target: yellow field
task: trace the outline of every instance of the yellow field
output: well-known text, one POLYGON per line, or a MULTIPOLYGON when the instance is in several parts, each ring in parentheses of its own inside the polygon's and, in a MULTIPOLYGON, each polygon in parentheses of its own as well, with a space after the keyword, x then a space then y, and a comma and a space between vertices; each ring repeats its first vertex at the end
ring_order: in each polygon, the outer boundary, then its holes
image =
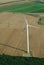
POLYGON ((0 0, 0 3, 7 2, 13 1, 11 0, 0 0))
MULTIPOLYGON (((25 54, 26 48, 26 36, 25 23, 24 17, 25 15, 27 19, 29 24, 30 24, 40 27, 40 29, 38 29, 30 28, 30 49, 32 52, 33 56, 40 57, 44 57, 44 26, 41 26, 37 24, 38 19, 39 18, 31 15, 27 15, 19 13, 13 13, 3 12, 5 13, 0 13, 0 54, 4 54, 2 53, 14 56, 23 56, 21 55, 25 54)), ((38 15, 44 16, 44 14, 40 14, 38 15)))

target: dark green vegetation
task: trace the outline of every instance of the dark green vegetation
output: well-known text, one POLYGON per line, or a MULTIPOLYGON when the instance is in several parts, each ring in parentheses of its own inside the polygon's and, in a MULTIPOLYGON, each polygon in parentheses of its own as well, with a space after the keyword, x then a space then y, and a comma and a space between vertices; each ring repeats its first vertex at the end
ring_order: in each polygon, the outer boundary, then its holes
POLYGON ((44 17, 40 17, 38 21, 38 24, 43 25, 44 25, 44 17))
POLYGON ((30 57, 18 57, 6 55, 0 55, 0 65, 44 65, 44 58, 40 58, 30 57))
POLYGON ((8 7, 9 6, 5 7, 0 7, 0 12, 22 12, 25 13, 23 12, 27 13, 25 12, 30 13, 28 12, 35 13, 44 13, 44 3, 40 2, 28 2, 26 3, 20 4, 12 5, 8 7))

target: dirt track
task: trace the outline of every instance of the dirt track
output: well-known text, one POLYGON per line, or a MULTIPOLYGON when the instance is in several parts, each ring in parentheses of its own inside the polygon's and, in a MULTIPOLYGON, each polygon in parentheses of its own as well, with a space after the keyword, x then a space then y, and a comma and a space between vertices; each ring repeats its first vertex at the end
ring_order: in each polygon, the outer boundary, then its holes
MULTIPOLYGON (((25 27, 25 21, 23 15, 24 17, 24 14, 17 13, 13 13, 3 12, 5 13, 0 13, 0 42, 1 44, 2 42, 2 46, 0 43, 0 51, 1 54, 5 53, 5 54, 19 56, 20 55, 21 56, 25 53, 26 49, 26 34, 25 30, 26 32, 25 27), (4 47, 3 45, 4 43, 5 45, 4 47), (16 47, 14 48, 11 47, 16 47), (6 47, 6 45, 7 45, 7 46, 6 47), (9 46, 8 47, 8 45, 9 45, 9 46), (16 50, 16 48, 17 48, 17 49, 16 50), (19 49, 19 50, 18 51, 18 49, 19 49), (22 51, 23 50, 25 51, 22 51)), ((33 56, 34 56, 38 57, 36 56, 40 57, 44 57, 44 26, 40 26, 40 28, 41 29, 36 29, 30 28, 30 49, 32 52, 33 56)), ((29 24, 36 25, 34 26, 39 26, 37 23, 38 19, 38 17, 31 16, 29 15, 25 15, 27 19, 29 24)))

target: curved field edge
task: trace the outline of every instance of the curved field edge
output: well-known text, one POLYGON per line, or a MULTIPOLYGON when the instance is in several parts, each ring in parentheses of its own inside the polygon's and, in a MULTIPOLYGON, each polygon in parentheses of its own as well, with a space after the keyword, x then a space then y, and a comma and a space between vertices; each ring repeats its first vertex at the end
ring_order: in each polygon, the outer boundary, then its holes
POLYGON ((0 65, 44 65, 44 58, 31 57, 25 57, 13 56, 6 55, 2 54, 4 55, 0 55, 0 65))
POLYGON ((8 7, 8 6, 6 7, 2 7, 2 9, 0 6, 0 12, 24 12, 29 13, 27 12, 36 13, 40 13, 38 12, 43 13, 44 13, 44 3, 40 2, 28 2, 26 3, 20 4, 12 5, 8 7))
POLYGON ((0 3, 0 5, 7 4, 9 4, 15 2, 24 1, 22 0, 15 0, 11 1, 2 3, 0 3))
POLYGON ((0 3, 0 5, 7 4, 9 4, 15 1, 10 1, 8 2, 0 3))

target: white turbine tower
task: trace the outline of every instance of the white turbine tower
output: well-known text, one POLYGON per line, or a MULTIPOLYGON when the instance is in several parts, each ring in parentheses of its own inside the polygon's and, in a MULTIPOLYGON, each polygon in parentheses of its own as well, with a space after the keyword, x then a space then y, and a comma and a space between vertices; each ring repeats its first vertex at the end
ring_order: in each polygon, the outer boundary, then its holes
POLYGON ((24 15, 24 19, 26 24, 26 30, 27 42, 27 54, 22 55, 25 56, 31 57, 29 56, 31 56, 30 51, 30 43, 29 34, 30 36, 29 31, 29 27, 36 28, 40 28, 32 25, 28 25, 28 22, 25 16, 24 15))

